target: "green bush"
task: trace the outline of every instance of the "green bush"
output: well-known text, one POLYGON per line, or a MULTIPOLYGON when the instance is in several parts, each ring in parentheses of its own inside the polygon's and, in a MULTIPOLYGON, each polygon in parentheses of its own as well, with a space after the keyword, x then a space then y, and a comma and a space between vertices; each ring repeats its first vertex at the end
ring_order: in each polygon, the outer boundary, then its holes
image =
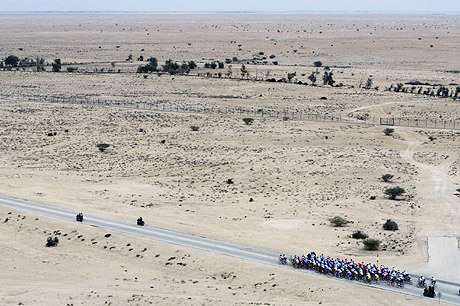
POLYGON ((313 64, 314 66, 318 68, 323 66, 323 63, 320 61, 315 61, 313 64))
POLYGON ((368 235, 364 232, 360 230, 356 231, 350 236, 354 239, 367 239, 368 237, 368 235))
POLYGON ((332 226, 333 225, 335 227, 343 227, 349 223, 351 222, 347 220, 342 217, 338 216, 336 216, 330 219, 329 220, 332 226))
POLYGON ((380 240, 371 238, 370 238, 363 240, 364 249, 371 251, 375 251, 379 249, 381 244, 380 240))
POLYGON ((47 238, 46 247, 56 247, 58 245, 59 241, 58 237, 49 237, 47 238))
POLYGON ((387 136, 391 136, 394 132, 395 130, 392 128, 385 128, 384 130, 384 134, 387 136))
POLYGON ((390 219, 389 219, 384 223, 383 228, 384 230, 391 231, 395 231, 399 230, 399 228, 398 224, 394 221, 390 219))
POLYGON ((98 144, 96 146, 99 150, 100 152, 104 152, 106 149, 110 147, 110 144, 102 143, 98 144))
POLYGON ((13 55, 9 55, 4 61, 4 62, 6 66, 10 66, 14 67, 18 66, 20 60, 17 56, 13 55))
POLYGON ((383 192, 392 200, 394 200, 399 196, 405 193, 406 192, 405 189, 402 188, 398 186, 394 187, 388 188, 383 192))
POLYGON ((386 174, 382 175, 382 180, 385 182, 389 182, 393 179, 394 175, 390 174, 386 174))
POLYGON ((53 63, 52 64, 52 71, 55 72, 60 72, 62 67, 61 60, 62 59, 55 59, 53 63))

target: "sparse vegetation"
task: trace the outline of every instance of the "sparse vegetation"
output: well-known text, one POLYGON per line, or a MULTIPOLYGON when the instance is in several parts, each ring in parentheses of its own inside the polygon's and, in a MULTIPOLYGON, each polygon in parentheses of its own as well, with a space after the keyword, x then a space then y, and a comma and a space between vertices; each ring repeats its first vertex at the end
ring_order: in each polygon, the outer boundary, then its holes
POLYGON ((388 136, 394 135, 393 134, 395 130, 392 128, 386 128, 384 129, 384 133, 387 137, 388 136))
POLYGON ((395 231, 399 230, 399 228, 398 224, 394 221, 390 219, 389 219, 384 223, 383 228, 384 230, 389 231, 395 231))
POLYGON ((363 241, 364 249, 370 251, 374 251, 379 250, 381 242, 380 240, 371 238, 368 238, 363 241))
POLYGON ((50 236, 50 237, 47 238, 46 247, 55 247, 59 244, 59 240, 58 237, 54 237, 54 238, 50 236))
POLYGON ((329 220, 332 226, 337 227, 343 227, 347 225, 347 224, 351 222, 347 220, 342 217, 339 216, 335 216, 329 220))
POLYGON ((356 231, 350 236, 354 239, 367 239, 368 237, 368 235, 364 232, 360 230, 356 231))
POLYGON ((55 59, 53 63, 52 64, 52 71, 55 72, 60 72, 62 67, 61 60, 62 59, 55 59))
POLYGON ((335 81, 333 77, 334 75, 332 71, 328 71, 328 69, 325 69, 323 77, 323 84, 326 85, 333 86, 335 83, 335 81))
POLYGON ((244 64, 243 64, 240 69, 242 78, 246 77, 247 79, 249 76, 249 72, 244 64))
POLYGON ((106 152, 104 151, 110 147, 110 144, 102 143, 98 144, 96 146, 99 150, 101 152, 106 152))
POLYGON ((316 71, 314 72, 312 72, 308 78, 312 84, 312 85, 316 85, 317 79, 316 75, 320 72, 316 71))
POLYGON ((296 77, 296 72, 292 72, 294 73, 288 73, 287 76, 288 82, 293 82, 291 81, 295 78, 293 77, 296 77))
POLYGON ((20 60, 19 57, 18 57, 14 55, 11 55, 7 57, 6 58, 4 61, 5 65, 8 66, 13 67, 17 67, 19 63, 20 60))
POLYGON ((323 63, 320 61, 316 61, 313 63, 314 67, 317 67, 318 68, 323 66, 323 63))
POLYGON ((394 175, 390 174, 383 174, 385 175, 381 175, 383 176, 381 177, 384 182, 391 182, 391 181, 394 177, 394 175))
POLYGON ((405 189, 402 188, 398 186, 394 187, 388 188, 383 192, 392 200, 396 200, 396 198, 400 196, 406 192, 405 189))
POLYGON ((244 118, 242 119, 245 124, 247 125, 251 125, 254 121, 254 119, 252 118, 244 118))
POLYGON ((366 89, 372 89, 374 81, 373 83, 373 81, 372 76, 368 76, 370 77, 368 78, 364 87, 366 89))
POLYGON ((148 64, 138 66, 137 72, 140 73, 149 73, 154 72, 158 70, 158 60, 154 57, 150 57, 148 60, 148 64))

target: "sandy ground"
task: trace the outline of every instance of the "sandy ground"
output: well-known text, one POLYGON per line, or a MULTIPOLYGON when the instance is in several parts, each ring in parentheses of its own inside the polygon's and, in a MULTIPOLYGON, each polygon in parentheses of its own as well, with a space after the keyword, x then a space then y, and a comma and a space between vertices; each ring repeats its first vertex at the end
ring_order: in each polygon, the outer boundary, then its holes
POLYGON ((185 249, 116 233, 111 233, 87 226, 62 224, 53 220, 15 213, 1 208, 0 213, 2 219, 0 244, 2 249, 0 277, 7 281, 2 284, 0 299, 1 305, 194 305, 382 305, 429 305, 429 301, 407 296, 352 285, 346 282, 326 279, 313 275, 307 277, 302 273, 245 262, 234 258, 185 249), (61 240, 57 248, 45 248, 44 244, 48 236, 57 236, 61 240), (349 294, 350 290, 361 298, 349 294))
MULTIPOLYGON (((460 181, 459 132, 397 128, 393 136, 384 136, 383 127, 341 123, 286 121, 255 117, 253 125, 245 125, 238 115, 188 114, 28 102, 28 97, 87 97, 126 102, 137 101, 226 108, 231 107, 301 110, 311 113, 350 116, 394 116, 429 119, 460 119, 458 101, 357 88, 371 74, 380 87, 414 79, 445 84, 459 83, 459 64, 454 54, 460 38, 460 25, 457 17, 418 16, 409 18, 382 16, 378 19, 361 16, 264 16, 182 16, 182 21, 166 16, 33 16, 33 30, 23 16, 0 16, 0 32, 8 32, 0 47, 0 55, 41 56, 51 60, 57 57, 84 67, 109 67, 113 60, 124 70, 118 74, 86 74, 15 72, 0 71, 0 193, 131 221, 142 215, 147 223, 274 250, 299 253, 308 250, 401 266, 407 269, 433 272, 452 280, 459 276, 440 270, 442 259, 428 264, 428 237, 460 236, 459 197, 454 195, 460 181), (276 55, 279 65, 248 65, 250 70, 282 76, 291 71, 298 71, 299 80, 313 72, 312 61, 320 60, 334 68, 337 80, 347 85, 341 88, 318 87, 193 77, 141 75, 130 73, 138 64, 123 61, 129 53, 181 60, 193 59, 201 63, 208 59, 251 58, 259 51, 276 55), (380 252, 364 252, 361 243, 349 237, 357 229, 383 241, 380 252), (390 186, 403 186, 407 192, 399 201, 390 201, 382 192, 390 186), (333 228, 328 221, 333 216, 342 216, 353 222, 342 228, 333 228), (389 218, 396 220, 401 230, 393 232, 382 231, 382 224, 389 218), (96 149, 98 142, 112 145, 104 154, 96 149), (384 183, 380 177, 388 172, 395 176, 391 183, 384 183)), ((283 271, 181 248, 178 256, 190 255, 186 266, 164 266, 166 257, 175 256, 176 248, 138 239, 136 251, 144 247, 161 250, 161 260, 137 258, 127 246, 118 252, 109 252, 101 246, 106 240, 98 229, 84 229, 86 236, 95 237, 97 245, 74 237, 55 249, 44 249, 45 229, 70 234, 73 227, 27 216, 26 221, 9 221, 1 226, 2 260, 12 262, 0 277, 9 280, 8 292, 0 296, 7 303, 16 304, 23 301, 33 305, 92 304, 159 304, 246 304, 255 303, 288 304, 322 304, 385 305, 424 303, 397 296, 283 271), (225 271, 239 274, 237 285, 215 276, 225 271), (38 258, 54 262, 53 278, 43 277, 51 266, 38 258), (76 267, 65 264, 74 261, 87 264, 76 267), (270 273, 276 273, 276 287, 272 283, 270 273), (369 298, 355 299, 361 292, 369 298), (253 284, 266 281, 265 288, 253 284)), ((135 239, 119 235, 116 249, 135 239)))

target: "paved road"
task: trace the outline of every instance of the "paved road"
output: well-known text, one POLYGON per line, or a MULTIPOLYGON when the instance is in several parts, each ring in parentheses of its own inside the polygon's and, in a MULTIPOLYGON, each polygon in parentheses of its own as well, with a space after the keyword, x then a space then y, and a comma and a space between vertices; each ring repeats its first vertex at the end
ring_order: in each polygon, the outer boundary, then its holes
MULTIPOLYGON (((209 239, 205 237, 182 233, 152 226, 148 226, 140 227, 135 225, 135 220, 130 224, 121 221, 85 215, 84 224, 93 225, 103 228, 135 235, 140 235, 164 242, 184 246, 190 247, 240 258, 249 261, 255 261, 260 263, 279 266, 278 261, 278 253, 271 251, 240 246, 235 244, 209 239)), ((76 212, 64 209, 6 196, 0 195, 0 205, 8 207, 13 209, 71 222, 75 222, 75 218, 76 212)), ((438 287, 442 293, 441 301, 450 303, 460 305, 460 296, 458 296, 458 292, 460 285, 443 281, 438 281, 438 287)), ((397 288, 384 285, 369 285, 358 282, 352 282, 353 284, 381 289, 396 292, 403 294, 418 296, 422 296, 422 289, 407 284, 404 288, 397 288)), ((311 271, 301 270, 295 270, 300 273, 307 273, 316 277, 329 278, 333 281, 349 282, 349 281, 321 275, 311 271)), ((285 268, 293 269, 287 266, 285 268)))

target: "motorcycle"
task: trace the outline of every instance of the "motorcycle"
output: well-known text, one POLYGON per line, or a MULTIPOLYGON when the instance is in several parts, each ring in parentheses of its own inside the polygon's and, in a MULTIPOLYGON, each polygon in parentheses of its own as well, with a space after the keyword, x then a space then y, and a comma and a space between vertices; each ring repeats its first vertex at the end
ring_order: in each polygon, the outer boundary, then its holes
POLYGON ((145 224, 144 219, 143 221, 142 217, 141 217, 137 219, 137 225, 140 226, 144 226, 145 224))
POLYGON ((76 215, 76 221, 79 222, 83 222, 83 215, 84 214, 80 213, 76 215))

